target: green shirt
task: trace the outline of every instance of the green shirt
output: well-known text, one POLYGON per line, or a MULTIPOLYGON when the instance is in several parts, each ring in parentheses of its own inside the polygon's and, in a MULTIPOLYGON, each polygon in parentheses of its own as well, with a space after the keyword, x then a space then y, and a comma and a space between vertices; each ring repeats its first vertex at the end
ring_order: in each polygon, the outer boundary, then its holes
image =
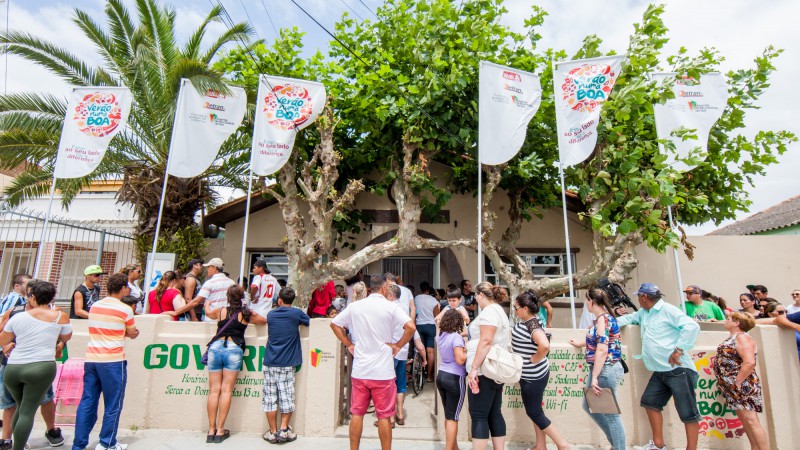
POLYGON ((698 321, 708 321, 713 320, 724 321, 725 317, 724 313, 718 305, 710 301, 704 301, 698 306, 688 300, 684 303, 686 310, 686 314, 690 317, 698 321))
POLYGON ((666 372, 674 369, 669 362, 669 358, 677 346, 685 352, 680 358, 681 367, 697 372, 689 353, 696 343, 700 330, 699 325, 675 306, 660 300, 648 311, 642 308, 634 313, 622 316, 617 319, 619 326, 636 325, 641 326, 642 344, 642 355, 634 355, 634 359, 641 359, 649 371, 656 372, 666 372))

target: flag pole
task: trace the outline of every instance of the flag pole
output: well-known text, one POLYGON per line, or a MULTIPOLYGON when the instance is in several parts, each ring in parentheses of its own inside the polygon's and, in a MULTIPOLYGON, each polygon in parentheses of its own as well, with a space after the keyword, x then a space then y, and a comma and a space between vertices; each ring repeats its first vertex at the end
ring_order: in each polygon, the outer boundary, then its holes
MULTIPOLYGON (((577 328, 576 317, 573 278, 571 248, 569 234, 566 195, 566 189, 563 164, 559 145, 559 173, 561 185, 562 205, 563 217, 565 236, 565 243, 566 247, 565 252, 567 260, 567 266, 571 315, 572 323, 572 329, 577 328)), ((556 70, 556 64, 554 60, 551 60, 551 67, 554 91, 554 95, 557 90, 555 74, 556 70)))
MULTIPOLYGON (((686 313, 686 306, 680 294, 681 294, 683 288, 683 284, 681 274, 679 259, 678 249, 673 247, 673 253, 676 276, 678 287, 678 296, 677 300, 683 312, 686 313)), ((673 219, 672 210, 672 206, 668 206, 668 216, 670 224, 670 229, 677 234, 675 229, 676 227, 675 223, 673 219)))
MULTIPOLYGON (((38 278, 38 271, 39 271, 44 250, 44 245, 46 238, 49 238, 49 225, 54 198, 55 188, 57 180, 57 176, 55 174, 55 167, 50 192, 48 206, 45 217, 45 221, 43 227, 40 239, 35 266, 33 273, 34 278, 38 278)), ((45 279, 50 282, 50 274, 48 273, 45 279)), ((55 248, 51 249, 51 254, 55 253, 55 248)))
POLYGON ((252 167, 252 162, 248 175, 248 184, 245 216, 244 221, 242 245, 241 257, 239 271, 239 276, 241 280, 244 276, 244 274, 246 251, 246 247, 248 235, 249 219, 251 203, 252 181, 253 176, 252 167))
MULTIPOLYGON (((147 272, 152 273, 155 258, 165 202, 169 176, 170 160, 171 151, 174 143, 175 135, 174 125, 180 115, 182 102, 183 92, 186 83, 186 79, 181 79, 181 84, 177 100, 175 116, 173 122, 173 130, 171 135, 170 144, 165 167, 164 182, 163 182, 158 214, 152 247, 152 250, 147 262, 147 272)), ((147 314, 149 311, 149 302, 147 298, 151 289, 152 278, 145 287, 144 313, 147 314)))

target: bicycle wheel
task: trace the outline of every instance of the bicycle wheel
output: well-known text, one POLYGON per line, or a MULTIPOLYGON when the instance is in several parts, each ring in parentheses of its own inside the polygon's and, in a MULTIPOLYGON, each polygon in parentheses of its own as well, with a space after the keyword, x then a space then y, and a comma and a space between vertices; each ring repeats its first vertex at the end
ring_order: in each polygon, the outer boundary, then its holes
POLYGON ((412 388, 414 392, 414 397, 418 396, 422 391, 424 387, 425 379, 425 368, 422 362, 422 358, 419 354, 415 354, 412 365, 412 388))

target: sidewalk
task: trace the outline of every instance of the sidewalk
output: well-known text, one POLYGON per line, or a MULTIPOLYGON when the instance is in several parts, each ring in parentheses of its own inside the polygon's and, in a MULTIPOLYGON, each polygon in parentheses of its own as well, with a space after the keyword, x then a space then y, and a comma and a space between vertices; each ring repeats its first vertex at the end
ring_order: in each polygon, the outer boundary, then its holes
MULTIPOLYGON (((200 448, 218 450, 242 450, 279 448, 283 450, 349 450, 349 442, 346 437, 334 438, 306 438, 299 436, 296 442, 272 445, 263 440, 260 435, 243 433, 233 435, 221 444, 206 444, 204 433, 176 430, 120 430, 119 441, 128 445, 129 450, 187 450, 200 448)), ((444 450, 444 442, 413 440, 393 440, 392 449, 405 450, 444 450)), ((44 435, 44 427, 37 423, 29 440, 32 450, 50 449, 44 435)), ((361 442, 361 450, 380 450, 380 442, 376 439, 364 438, 361 442)), ((64 450, 72 446, 73 428, 64 428, 63 433, 65 439, 64 450)), ((573 445, 572 450, 605 450, 609 447, 600 447, 573 445)), ((521 444, 511 444, 506 446, 506 450, 522 450, 529 447, 521 444)), ((89 450, 93 450, 97 442, 97 432, 91 434, 89 450)), ((471 449, 471 442, 460 442, 458 447, 462 450, 471 449)), ((549 444, 547 449, 556 450, 556 446, 549 444)), ((638 450, 642 447, 629 446, 628 449, 638 450)))

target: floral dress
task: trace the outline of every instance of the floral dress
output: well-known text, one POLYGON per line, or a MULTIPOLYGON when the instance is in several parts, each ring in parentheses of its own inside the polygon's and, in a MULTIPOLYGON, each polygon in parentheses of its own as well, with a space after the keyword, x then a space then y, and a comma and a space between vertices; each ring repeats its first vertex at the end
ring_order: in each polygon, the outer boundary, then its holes
POLYGON ((726 401, 733 410, 749 410, 759 412, 763 412, 763 400, 761 382, 754 369, 740 387, 735 386, 736 378, 742 367, 742 359, 736 351, 736 334, 723 341, 717 348, 717 353, 714 363, 714 369, 718 383, 718 387, 726 401))

